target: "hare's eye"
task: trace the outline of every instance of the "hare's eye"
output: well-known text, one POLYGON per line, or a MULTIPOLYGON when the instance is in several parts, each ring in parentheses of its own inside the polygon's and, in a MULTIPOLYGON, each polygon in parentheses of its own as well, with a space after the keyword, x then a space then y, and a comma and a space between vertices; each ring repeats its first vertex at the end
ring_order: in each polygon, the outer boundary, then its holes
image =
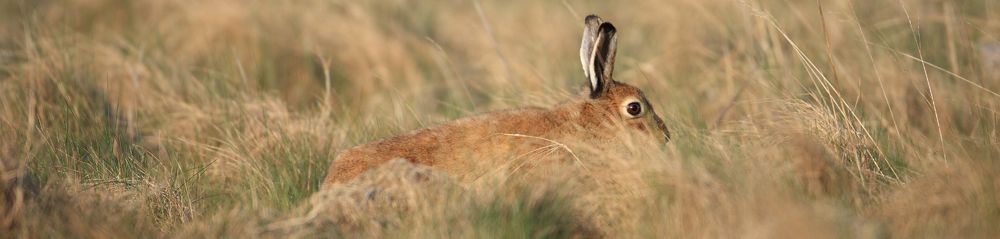
POLYGON ((626 112, 632 116, 639 116, 642 112, 642 107, 640 103, 636 102, 632 102, 626 105, 626 112))

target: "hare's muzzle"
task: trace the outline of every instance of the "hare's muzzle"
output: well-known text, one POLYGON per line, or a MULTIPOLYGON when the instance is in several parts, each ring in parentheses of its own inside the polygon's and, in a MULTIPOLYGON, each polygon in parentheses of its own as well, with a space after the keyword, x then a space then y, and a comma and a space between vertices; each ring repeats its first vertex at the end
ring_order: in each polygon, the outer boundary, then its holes
POLYGON ((671 137, 670 133, 662 119, 658 116, 657 115, 653 115, 653 120, 654 118, 657 127, 663 134, 663 136, 666 142, 670 142, 669 141, 671 137))

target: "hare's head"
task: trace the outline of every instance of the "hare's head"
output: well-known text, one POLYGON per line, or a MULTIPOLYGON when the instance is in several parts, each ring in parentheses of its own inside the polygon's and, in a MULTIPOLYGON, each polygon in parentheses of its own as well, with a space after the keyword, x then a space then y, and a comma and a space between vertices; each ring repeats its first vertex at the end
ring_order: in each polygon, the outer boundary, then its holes
POLYGON ((596 15, 590 15, 585 19, 586 25, 584 32, 580 54, 584 74, 588 79, 589 90, 584 94, 598 107, 603 111, 611 114, 612 120, 616 120, 620 117, 622 125, 651 134, 657 138, 662 135, 664 140, 669 141, 670 133, 662 120, 654 111, 652 106, 641 90, 633 86, 613 80, 613 74, 616 52, 617 36, 615 27, 609 22, 605 22, 596 15))

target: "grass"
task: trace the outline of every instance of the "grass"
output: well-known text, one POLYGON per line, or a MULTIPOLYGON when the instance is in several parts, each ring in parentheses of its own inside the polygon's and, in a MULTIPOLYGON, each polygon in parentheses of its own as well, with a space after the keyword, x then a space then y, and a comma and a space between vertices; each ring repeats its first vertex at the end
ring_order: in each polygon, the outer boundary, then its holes
POLYGON ((989 0, 947 1, 913 0, 885 1, 705 1, 685 0, 608 3, 572 1, 442 1, 433 3, 398 1, 217 1, 15 0, 0 3, 0 210, 0 238, 133 237, 422 237, 557 238, 590 237, 988 238, 1000 232, 1000 78, 991 46, 1000 45, 1000 4, 989 0), (621 33, 615 79, 640 86, 671 129, 673 140, 663 147, 628 135, 600 150, 578 142, 560 142, 574 152, 573 164, 538 168, 511 175, 499 169, 473 181, 458 180, 427 168, 395 163, 370 173, 351 185, 321 190, 319 184, 337 151, 368 141, 478 113, 523 106, 551 106, 571 97, 584 86, 576 57, 583 14, 595 13, 615 23, 621 33))

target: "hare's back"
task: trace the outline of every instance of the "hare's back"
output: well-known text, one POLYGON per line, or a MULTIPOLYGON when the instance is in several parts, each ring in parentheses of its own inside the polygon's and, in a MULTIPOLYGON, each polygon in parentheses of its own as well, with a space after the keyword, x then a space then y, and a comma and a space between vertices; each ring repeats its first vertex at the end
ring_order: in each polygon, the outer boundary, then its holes
POLYGON ((524 136, 539 137, 547 137, 558 131, 561 124, 558 116, 547 110, 540 108, 527 108, 515 110, 499 111, 453 121, 449 123, 418 130, 355 147, 339 154, 330 167, 325 184, 336 182, 344 182, 359 175, 369 169, 394 159, 401 158, 414 163, 431 166, 453 174, 457 174, 492 165, 518 151, 517 149, 528 147, 535 142, 524 136))

